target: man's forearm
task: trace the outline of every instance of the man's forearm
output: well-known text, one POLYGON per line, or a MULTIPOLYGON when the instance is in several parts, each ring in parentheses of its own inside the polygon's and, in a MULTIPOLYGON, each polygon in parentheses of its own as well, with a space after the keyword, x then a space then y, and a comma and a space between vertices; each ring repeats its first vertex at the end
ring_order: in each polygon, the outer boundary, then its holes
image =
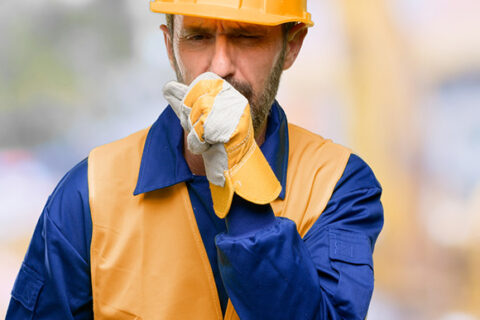
POLYGON ((270 205, 256 205, 237 197, 233 201, 231 210, 226 219, 228 232, 217 236, 216 240, 220 272, 228 294, 235 308, 241 319, 337 319, 335 312, 328 298, 321 289, 316 269, 310 257, 309 252, 298 233, 294 222, 285 218, 275 218, 270 205))

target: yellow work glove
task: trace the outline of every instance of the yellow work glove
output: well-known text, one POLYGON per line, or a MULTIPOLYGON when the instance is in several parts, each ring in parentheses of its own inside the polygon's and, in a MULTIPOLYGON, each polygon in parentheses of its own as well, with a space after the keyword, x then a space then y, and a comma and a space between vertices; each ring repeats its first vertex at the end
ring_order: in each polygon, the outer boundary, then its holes
POLYGON ((193 153, 202 155, 204 161, 207 179, 209 180, 214 209, 215 213, 221 218, 225 217, 229 212, 234 192, 246 200, 258 204, 268 204, 277 198, 281 190, 280 184, 254 139, 254 133, 248 100, 226 81, 213 73, 204 73, 197 77, 190 86, 174 81, 167 83, 164 88, 164 95, 181 121, 182 126, 188 134, 187 139, 188 149, 193 153))

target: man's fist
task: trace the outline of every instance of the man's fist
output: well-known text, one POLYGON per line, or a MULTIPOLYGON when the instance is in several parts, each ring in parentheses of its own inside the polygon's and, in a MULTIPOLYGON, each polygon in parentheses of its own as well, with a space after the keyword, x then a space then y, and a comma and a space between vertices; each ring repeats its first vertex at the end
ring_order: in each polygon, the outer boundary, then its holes
POLYGON ((166 84, 164 88, 164 95, 176 113, 188 135, 187 140, 189 150, 194 153, 201 154, 204 160, 207 179, 209 180, 215 212, 221 218, 225 217, 229 211, 234 191, 248 201, 259 204, 266 204, 276 199, 281 190, 281 186, 255 141, 253 128, 248 100, 227 82, 213 73, 204 73, 196 78, 190 86, 173 81, 166 84))

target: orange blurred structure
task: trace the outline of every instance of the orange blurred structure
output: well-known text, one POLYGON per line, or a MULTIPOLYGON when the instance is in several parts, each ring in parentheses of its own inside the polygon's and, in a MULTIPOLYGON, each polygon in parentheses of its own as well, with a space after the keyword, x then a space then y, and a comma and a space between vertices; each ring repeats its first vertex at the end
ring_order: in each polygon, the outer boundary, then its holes
MULTIPOLYGON (((422 172, 419 164, 424 142, 417 117, 419 83, 415 78, 415 65, 408 47, 392 23, 393 19, 385 1, 378 0, 366 2, 360 2, 343 0, 341 4, 349 44, 350 82, 346 88, 353 100, 351 111, 354 115, 350 133, 355 149, 372 165, 384 189, 385 226, 377 245, 375 257, 376 267, 376 288, 390 296, 400 307, 416 318, 437 318, 454 310, 461 310, 480 316, 480 240, 459 248, 446 248, 431 239, 422 223, 421 200, 421 189, 430 186, 430 182, 422 181, 422 172)), ((480 223, 476 231, 480 233, 480 223)), ((477 206, 477 218, 480 211, 477 206)))

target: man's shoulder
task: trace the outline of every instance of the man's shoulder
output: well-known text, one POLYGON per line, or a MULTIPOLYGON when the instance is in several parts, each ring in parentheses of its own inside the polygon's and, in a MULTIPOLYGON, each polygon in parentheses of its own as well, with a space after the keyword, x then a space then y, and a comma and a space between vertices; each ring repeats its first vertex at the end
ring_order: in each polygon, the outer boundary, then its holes
POLYGON ((336 143, 319 135, 305 129, 294 124, 289 123, 288 127, 289 129, 289 158, 293 159, 297 159, 303 163, 308 162, 313 164, 322 166, 322 163, 328 162, 331 163, 336 163, 340 162, 345 164, 351 154, 351 150, 346 147, 336 143))
POLYGON ((350 192, 360 189, 376 189, 380 190, 382 189, 381 185, 377 179, 371 167, 358 155, 352 153, 350 156, 347 164, 343 174, 336 187, 336 191, 339 190, 347 190, 350 192))
POLYGON ((85 202, 86 198, 88 202, 88 174, 90 163, 90 159, 93 153, 99 152, 103 154, 107 154, 113 157, 116 157, 120 154, 125 154, 125 151, 130 148, 143 147, 142 141, 144 141, 149 129, 147 128, 138 131, 128 136, 97 147, 91 151, 89 156, 78 163, 63 176, 52 193, 47 204, 47 209, 50 211, 55 211, 55 207, 61 204, 72 204, 81 201, 85 202))
POLYGON ((302 155, 305 161, 318 161, 318 159, 323 159, 330 162, 336 162, 340 161, 344 163, 344 170, 341 178, 336 188, 340 186, 346 181, 356 181, 356 185, 361 185, 365 187, 381 188, 370 166, 359 156, 346 147, 296 125, 289 123, 289 137, 291 141, 290 145, 293 150, 302 155))
POLYGON ((150 128, 146 128, 121 139, 100 146, 93 149, 90 153, 88 159, 88 183, 90 190, 90 196, 92 199, 92 194, 96 194, 100 190, 100 186, 108 186, 113 189, 117 188, 119 183, 126 185, 127 181, 133 192, 138 178, 144 149, 148 148, 147 144, 152 142, 152 139, 147 139, 150 128))
POLYGON ((88 241, 91 230, 88 182, 87 178, 88 164, 87 158, 81 161, 65 174, 52 193, 47 202, 44 213, 46 218, 50 220, 56 228, 70 244, 83 257, 88 260, 88 246, 84 246, 88 241), (87 238, 87 242, 82 240, 87 238))
POLYGON ((90 156, 94 153, 100 153, 113 154, 124 153, 128 150, 134 150, 143 149, 146 138, 148 134, 149 128, 145 128, 122 138, 121 138, 112 142, 101 145, 95 148, 90 152, 90 156))
POLYGON ((62 203, 71 204, 85 199, 83 198, 88 198, 88 184, 87 180, 88 158, 85 158, 68 171, 57 185, 47 203, 47 209, 53 212, 56 206, 62 203))
POLYGON ((312 132, 295 124, 290 123, 288 124, 290 145, 294 146, 299 145, 303 145, 301 146, 307 145, 312 147, 333 146, 335 148, 344 150, 349 152, 350 150, 346 147, 337 143, 334 143, 331 139, 325 138, 318 134, 312 132))

